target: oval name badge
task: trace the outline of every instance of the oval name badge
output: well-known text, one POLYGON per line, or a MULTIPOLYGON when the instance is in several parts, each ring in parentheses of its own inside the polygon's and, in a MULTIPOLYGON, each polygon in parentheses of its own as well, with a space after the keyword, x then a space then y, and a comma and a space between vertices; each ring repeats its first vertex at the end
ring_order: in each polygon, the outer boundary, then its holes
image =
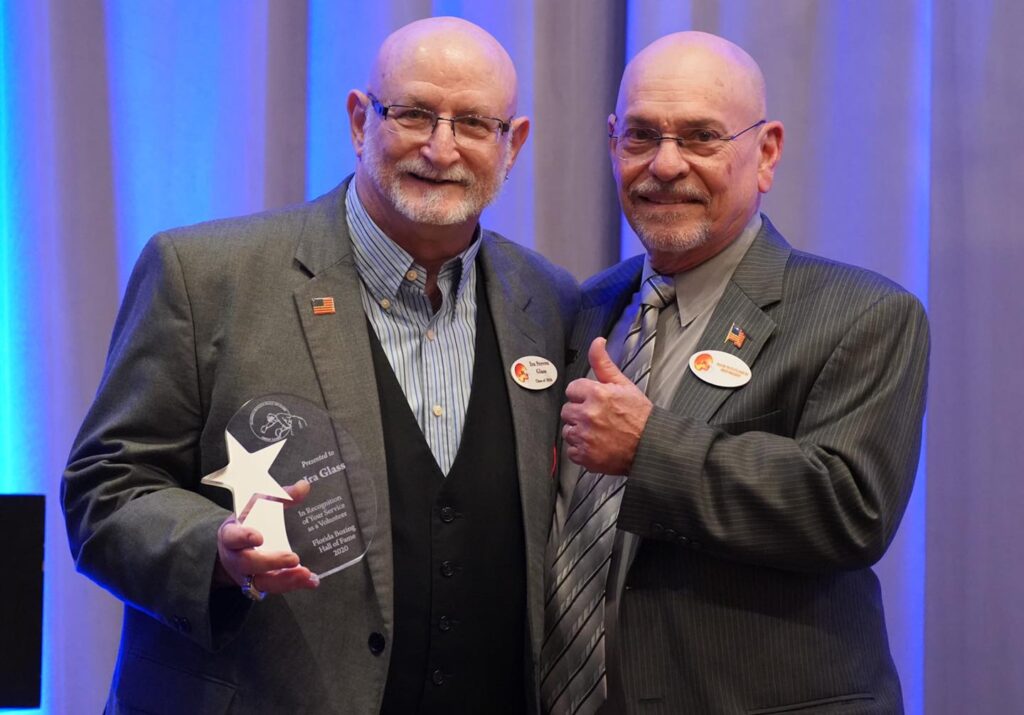
POLYGON ((689 367, 696 376, 708 383, 719 387, 734 388, 746 384, 751 378, 751 370, 743 360, 731 354, 715 350, 705 350, 694 353, 689 360, 689 367))
POLYGON ((514 361, 510 369, 511 377, 523 388, 533 390, 541 390, 549 388, 556 382, 558 375, 557 370, 549 360, 538 356, 523 356, 514 361))

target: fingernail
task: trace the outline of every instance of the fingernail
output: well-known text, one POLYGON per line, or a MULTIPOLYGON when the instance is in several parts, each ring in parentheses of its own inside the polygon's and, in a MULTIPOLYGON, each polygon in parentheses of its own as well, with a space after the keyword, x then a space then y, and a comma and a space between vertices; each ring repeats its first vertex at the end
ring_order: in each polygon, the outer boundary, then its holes
POLYGON ((320 582, 320 578, 315 574, 311 574, 308 580, 314 587, 319 586, 320 582))

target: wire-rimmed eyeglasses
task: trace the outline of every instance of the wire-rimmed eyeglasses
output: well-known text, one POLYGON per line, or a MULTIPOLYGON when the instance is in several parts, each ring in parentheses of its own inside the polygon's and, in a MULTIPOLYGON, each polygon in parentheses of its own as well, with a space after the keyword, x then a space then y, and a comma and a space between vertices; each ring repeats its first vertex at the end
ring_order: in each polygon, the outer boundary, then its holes
POLYGON ((646 161, 654 157, 662 141, 673 140, 682 154, 695 158, 706 158, 712 156, 722 149, 726 144, 735 140, 746 133, 766 123, 767 119, 761 119, 748 127, 729 136, 722 136, 713 129, 701 127, 690 129, 679 135, 662 135, 655 129, 648 127, 627 127, 618 134, 610 133, 609 137, 615 141, 614 150, 617 157, 623 160, 634 161, 646 161))
POLYGON ((376 113, 384 120, 391 119, 398 132, 412 139, 426 141, 434 132, 439 122, 450 122, 456 143, 480 145, 496 141, 499 136, 507 134, 511 126, 511 119, 505 120, 493 117, 468 114, 450 117, 444 117, 431 110, 419 107, 397 104, 385 105, 369 91, 367 95, 376 113))

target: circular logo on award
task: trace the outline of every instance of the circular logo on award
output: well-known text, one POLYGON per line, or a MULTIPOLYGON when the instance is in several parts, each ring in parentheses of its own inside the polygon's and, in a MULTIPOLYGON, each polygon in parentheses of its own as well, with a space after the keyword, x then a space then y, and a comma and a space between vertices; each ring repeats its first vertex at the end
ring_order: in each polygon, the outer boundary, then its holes
POLYGON ((705 372, 709 370, 714 363, 713 357, 707 353, 701 353, 694 358, 694 369, 697 371, 705 372))
POLYGON ((291 413, 285 405, 277 401, 271 400, 265 400, 258 403, 250 412, 249 421, 250 428, 254 436, 263 441, 273 443, 294 435, 298 431, 306 427, 307 421, 301 416, 291 413))

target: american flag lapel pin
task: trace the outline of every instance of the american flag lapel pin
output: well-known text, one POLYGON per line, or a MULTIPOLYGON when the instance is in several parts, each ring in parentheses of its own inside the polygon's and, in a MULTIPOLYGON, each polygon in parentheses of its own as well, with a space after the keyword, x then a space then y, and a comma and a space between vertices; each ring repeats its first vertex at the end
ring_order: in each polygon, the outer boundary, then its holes
POLYGON ((746 339, 745 331, 736 324, 733 323, 727 335, 725 342, 728 343, 732 343, 737 349, 741 349, 746 339))
POLYGON ((333 297, 328 296, 326 297, 318 297, 312 299, 312 311, 314 315, 330 315, 335 313, 335 306, 333 297))

